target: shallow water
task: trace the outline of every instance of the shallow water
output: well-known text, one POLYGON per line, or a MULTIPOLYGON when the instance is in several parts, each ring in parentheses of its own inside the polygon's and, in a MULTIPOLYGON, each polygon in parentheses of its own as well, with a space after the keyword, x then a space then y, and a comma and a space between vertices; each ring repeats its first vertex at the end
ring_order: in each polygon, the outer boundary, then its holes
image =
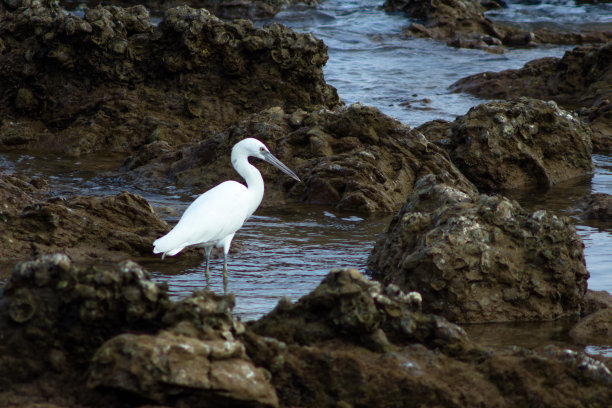
MULTIPOLYGON (((405 16, 385 13, 378 7, 381 1, 326 0, 318 9, 288 10, 278 15, 276 20, 299 31, 312 31, 328 45, 330 59, 325 69, 326 81, 337 88, 340 96, 348 104, 356 102, 375 106, 385 113, 413 126, 435 119, 452 120, 483 101, 468 95, 449 93, 448 86, 464 76, 479 72, 518 68, 532 59, 550 56, 560 57, 569 47, 544 47, 526 50, 510 50, 501 56, 476 50, 454 49, 433 40, 404 38, 400 30, 410 22, 405 16)), ((296 300, 316 287, 324 276, 334 267, 352 267, 365 271, 366 260, 378 234, 384 231, 391 216, 368 216, 340 213, 321 207, 295 205, 278 209, 260 209, 236 236, 235 243, 241 250, 232 254, 229 264, 229 288, 237 297, 236 314, 244 319, 256 318, 272 309, 283 295, 296 300)), ((57 195, 110 195, 126 190, 142 195, 156 207, 175 208, 178 215, 201 192, 184 188, 137 183, 126 176, 117 177, 110 172, 121 160, 90 157, 77 160, 54 157, 37 157, 11 153, 0 155, 0 170, 16 171, 45 177, 57 195)), ((570 181, 545 191, 509 194, 530 210, 545 208, 572 217, 584 242, 591 289, 612 291, 612 224, 585 223, 575 217, 576 201, 592 192, 612 193, 612 157, 594 156, 596 170, 592 176, 570 181)), ((555 24, 577 25, 583 20, 608 25, 612 19, 612 5, 578 6, 569 2, 550 2, 535 6, 515 5, 494 17, 510 21, 527 20, 535 24, 547 24, 545 15, 553 15, 555 24)), ((151 259, 139 260, 152 271, 157 280, 167 282, 173 296, 180 297, 207 286, 202 266, 187 266, 178 258, 169 258, 162 262, 151 259)), ((222 259, 213 259, 209 289, 222 292, 222 259)), ((482 339, 486 332, 498 334, 497 326, 484 326, 474 333, 482 339)), ((609 354, 610 348, 601 350, 593 346, 592 350, 609 354)), ((168 221, 178 220, 175 214, 168 221)))

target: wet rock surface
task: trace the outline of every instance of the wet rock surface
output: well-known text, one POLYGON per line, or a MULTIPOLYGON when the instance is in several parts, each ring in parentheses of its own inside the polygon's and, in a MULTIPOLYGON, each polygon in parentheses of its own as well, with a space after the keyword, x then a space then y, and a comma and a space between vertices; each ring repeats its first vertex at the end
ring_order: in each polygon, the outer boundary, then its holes
POLYGON ((612 41, 600 46, 582 46, 566 52, 562 58, 544 58, 529 62, 519 69, 507 70, 495 73, 487 72, 473 75, 462 79, 451 85, 451 89, 457 92, 466 92, 482 98, 497 99, 510 99, 522 96, 555 101, 560 105, 568 109, 577 109, 579 116, 589 124, 593 131, 593 145, 595 153, 612 153, 612 89, 612 63, 612 41))
MULTIPOLYGON (((160 13, 169 8, 185 5, 195 8, 204 8, 208 10, 217 17, 224 19, 260 19, 271 18, 282 10, 290 6, 298 4, 301 5, 316 6, 319 2, 316 0, 297 1, 293 0, 192 0, 185 1, 169 0, 165 1, 153 0, 146 0, 138 3, 145 6, 154 13, 160 13)), ((112 0, 105 3, 123 7, 128 7, 134 4, 128 0, 112 0)), ((71 0, 62 3, 69 7, 77 7, 79 3, 71 0)))
POLYGON ((33 256, 61 251, 78 260, 95 259, 109 261, 123 259, 135 255, 149 255, 151 251, 151 242, 169 230, 168 224, 159 217, 143 197, 126 192, 106 197, 78 196, 67 198, 49 196, 45 188, 46 183, 43 179, 26 177, 18 174, 1 174, 0 180, 0 220, 2 227, 0 238, 0 254, 5 260, 14 259, 26 259, 33 256))
POLYGON ((417 293, 404 293, 393 285, 384 286, 367 280, 355 270, 336 270, 331 272, 315 290, 294 304, 282 299, 275 310, 247 327, 246 338, 247 352, 255 362, 267 368, 272 375, 272 382, 277 390, 281 406, 368 406, 393 407, 400 403, 406 406, 463 406, 470 405, 488 407, 547 405, 565 406, 591 404, 604 407, 611 394, 607 387, 612 377, 606 365, 582 353, 550 347, 540 352, 517 348, 496 352, 479 347, 469 340, 462 329, 440 317, 421 313, 417 293), (539 381, 542 376, 552 375, 555 381, 539 381), (558 399, 559 393, 570 399, 558 399))
POLYGON ((375 108, 356 104, 346 108, 338 108, 332 111, 324 109, 308 113, 304 111, 288 113, 279 108, 273 108, 256 115, 203 142, 177 150, 161 143, 149 145, 126 162, 125 169, 144 179, 169 179, 180 185, 201 185, 203 190, 212 187, 220 181, 237 177, 229 159, 232 146, 238 141, 248 136, 257 138, 264 142, 276 156, 298 174, 303 182, 297 183, 270 166, 256 163, 266 181, 266 196, 262 205, 273 205, 293 201, 333 206, 339 209, 366 212, 390 212, 399 208, 412 188, 415 180, 427 174, 434 174, 441 180, 467 191, 473 191, 474 187, 451 163, 443 150, 426 140, 421 133, 383 114, 375 108))
POLYGON ((232 316, 233 295, 221 296, 208 292, 197 292, 175 303, 168 299, 167 289, 152 281, 148 272, 130 260, 108 270, 75 266, 66 255, 54 254, 19 264, 0 294, 0 397, 14 406, 41 403, 50 405, 90 407, 163 405, 204 407, 221 406, 265 407, 286 406, 322 407, 341 406, 397 406, 398 400, 407 405, 465 406, 466 400, 484 407, 516 406, 605 407, 612 396, 612 375, 604 363, 579 352, 551 347, 538 351, 516 348, 494 351, 474 344, 461 328, 441 317, 422 313, 419 293, 404 293, 396 286, 369 281, 355 269, 333 270, 315 290, 294 304, 283 298, 275 310, 246 327, 232 316))
POLYGON ((531 31, 518 27, 494 22, 485 16, 484 12, 488 10, 502 7, 503 2, 491 1, 487 2, 458 0, 387 0, 384 4, 385 11, 399 11, 420 22, 414 22, 405 30, 408 35, 423 38, 431 38, 447 41, 448 45, 459 48, 472 48, 481 49, 491 52, 503 52, 504 46, 517 47, 531 47, 543 44, 569 44, 600 43, 612 40, 612 32, 604 31, 588 31, 564 33, 545 29, 538 29, 531 31))
POLYGON ((116 6, 86 8, 83 17, 67 14, 63 9, 38 0, 22 0, 9 7, 5 2, 0 3, 4 17, 0 25, 0 65, 0 147, 53 151, 76 155, 103 150, 131 152, 146 143, 157 140, 176 145, 192 140, 202 140, 212 131, 222 129, 246 116, 271 106, 281 106, 289 110, 319 106, 333 107, 341 103, 334 88, 324 83, 322 67, 328 59, 326 46, 311 34, 299 34, 279 24, 257 29, 248 19, 225 23, 204 9, 193 9, 186 6, 168 9, 157 27, 151 23, 148 10, 140 5, 124 9, 116 6))
POLYGON ((486 322, 546 320, 579 314, 589 274, 585 266, 582 242, 569 220, 543 210, 529 214, 516 203, 501 196, 469 195, 445 184, 438 183, 430 176, 419 181, 419 186, 390 224, 387 231, 377 242, 368 261, 368 266, 377 280, 394 283, 404 290, 417 290, 423 295, 423 311, 439 314, 455 322, 486 322))
POLYGON ((575 115, 558 107, 555 103, 526 98, 520 98, 512 101, 485 103, 472 108, 467 114, 458 118, 453 122, 436 121, 419 127, 426 137, 443 147, 448 151, 452 161, 478 188, 484 191, 513 189, 523 187, 550 186, 564 180, 590 173, 593 169, 591 158, 592 147, 591 142, 592 135, 590 127, 575 115))
POLYGON ((166 287, 155 283, 148 272, 132 261, 126 261, 111 269, 75 266, 65 254, 53 254, 18 264, 0 294, 0 324, 3 340, 0 345, 0 394, 8 400, 20 401, 14 391, 32 384, 28 401, 42 400, 71 401, 70 406, 130 406, 140 406, 146 401, 203 407, 226 405, 230 406, 277 407, 276 393, 269 383, 269 374, 253 365, 246 355, 244 347, 236 337, 244 331, 242 324, 231 316, 234 300, 233 295, 219 296, 209 292, 197 292, 178 302, 169 301, 166 287), (52 380, 46 375, 53 372, 52 380))

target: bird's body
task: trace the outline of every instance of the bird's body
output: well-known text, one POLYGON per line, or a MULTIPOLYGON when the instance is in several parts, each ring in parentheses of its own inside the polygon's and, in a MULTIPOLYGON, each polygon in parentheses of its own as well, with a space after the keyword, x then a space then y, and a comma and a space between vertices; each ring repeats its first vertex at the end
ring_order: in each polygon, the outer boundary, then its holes
POLYGON ((248 162, 248 157, 257 157, 273 164, 293 178, 299 181, 297 176, 269 152, 265 145, 256 139, 248 138, 236 144, 232 150, 231 161, 237 172, 245 179, 247 186, 235 181, 226 181, 209 190, 198 197, 185 211, 178 223, 168 234, 154 241, 153 253, 162 253, 162 257, 176 255, 186 247, 196 245, 206 247, 206 273, 208 277, 210 251, 214 247, 222 247, 224 251, 224 283, 227 277, 227 255, 234 235, 259 206, 262 200, 264 191, 264 183, 260 172, 248 162))

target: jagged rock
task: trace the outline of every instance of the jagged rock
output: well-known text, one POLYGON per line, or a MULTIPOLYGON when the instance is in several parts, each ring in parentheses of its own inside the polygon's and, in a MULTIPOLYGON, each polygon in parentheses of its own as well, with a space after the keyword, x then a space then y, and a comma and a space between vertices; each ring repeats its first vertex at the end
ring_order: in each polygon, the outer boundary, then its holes
MULTIPOLYGON (((141 407, 143 400, 204 407, 224 405, 258 407, 273 407, 278 405, 274 389, 270 386, 268 373, 254 366, 246 355, 243 344, 236 338, 244 332, 244 326, 230 315, 235 303, 233 295, 221 296, 208 292, 197 292, 175 303, 169 300, 167 288, 155 283, 148 272, 132 261, 122 262, 113 269, 76 266, 65 254, 52 254, 16 265, 12 275, 0 293, 0 329, 3 340, 0 344, 0 395, 7 389, 17 389, 28 380, 48 390, 55 390, 57 401, 70 397, 70 406, 80 406, 87 401, 99 401, 92 406, 118 406, 119 402, 141 407), (89 388, 84 387, 87 372, 89 388), (48 371, 54 373, 51 379, 47 378, 48 371)), ((8 391, 7 399, 15 397, 8 391)))
POLYGON ((423 295, 423 310, 441 315, 455 322, 494 322, 524 320, 547 320, 579 314, 589 274, 585 266, 582 241, 569 221, 544 210, 529 214, 517 203, 500 196, 469 195, 450 186, 438 183, 431 177, 424 177, 405 205, 391 222, 386 233, 377 241, 368 261, 368 266, 377 280, 394 283, 404 290, 418 290, 423 295))
POLYGON ((577 109, 580 116, 592 126, 594 151, 604 153, 612 152, 612 89, 612 41, 600 46, 582 46, 566 52, 562 58, 544 58, 529 62, 520 69, 505 70, 497 73, 489 72, 482 73, 463 78, 451 85, 451 90, 458 92, 466 92, 482 98, 495 99, 509 99, 523 96, 547 100, 551 99, 567 109, 577 109))
POLYGON ((303 297, 294 305, 286 298, 282 299, 274 310, 248 327, 257 334, 270 337, 290 344, 310 345, 334 339, 338 339, 377 351, 388 350, 392 344, 403 345, 413 343, 421 343, 432 349, 437 348, 448 354, 459 354, 475 347, 468 339, 463 329, 439 317, 421 313, 421 295, 417 292, 404 293, 396 285, 389 285, 383 288, 378 282, 369 281, 356 269, 336 269, 331 272, 314 291, 303 297))
POLYGON ((284 26, 276 24, 256 29, 249 20, 222 21, 204 9, 194 9, 184 6, 168 9, 157 27, 151 23, 148 10, 141 5, 124 9, 116 6, 99 6, 85 9, 83 17, 72 15, 50 2, 38 0, 21 0, 12 8, 0 2, 3 18, 0 24, 0 118, 0 146, 5 149, 24 148, 66 153, 74 155, 98 151, 133 152, 144 144, 158 140, 177 145, 193 140, 204 140, 211 131, 222 129, 253 113, 272 106, 281 106, 288 110, 323 106, 332 107, 341 104, 335 89, 324 82, 322 67, 328 59, 326 45, 311 34, 299 34, 284 26))
POLYGON ((265 164, 258 166, 266 181, 266 195, 262 205, 277 205, 286 201, 296 201, 334 206, 340 209, 368 212, 394 211, 401 206, 416 180, 426 174, 435 174, 439 179, 470 192, 475 188, 452 164, 444 151, 426 140, 421 133, 383 114, 375 108, 354 104, 347 108, 342 107, 331 111, 325 109, 309 113, 302 111, 288 113, 279 108, 273 108, 256 115, 203 142, 176 151, 161 143, 144 150, 126 162, 125 169, 148 180, 170 178, 176 184, 199 185, 205 190, 226 179, 236 179, 236 174, 230 163, 230 152, 233 144, 246 137, 256 137, 265 143, 276 156, 300 176, 302 183, 297 183, 265 164))
POLYGON ((582 353, 550 347, 538 353, 516 347, 500 351, 485 350, 472 343, 460 328, 439 317, 424 314, 419 310, 420 300, 416 293, 404 294, 394 285, 383 286, 367 280, 355 270, 336 270, 331 272, 315 290, 294 304, 285 299, 268 315, 248 325, 244 336, 247 352, 256 364, 266 367, 270 372, 282 406, 324 407, 359 406, 394 407, 399 406, 453 406, 509 407, 538 405, 567 407, 578 406, 605 407, 612 393, 609 387, 612 377, 605 364, 582 353))
POLYGON ((105 340, 126 330, 151 332, 161 326, 160 321, 168 306, 167 290, 151 281, 148 272, 132 261, 125 261, 113 269, 102 270, 92 267, 82 269, 74 265, 70 258, 62 253, 42 256, 30 261, 17 264, 1 292, 0 305, 0 323, 3 339, 0 349, 0 378, 11 378, 15 381, 34 378, 51 365, 59 369, 86 364, 93 353, 105 340))
MULTIPOLYGON (((293 5, 310 6, 316 6, 319 0, 213 0, 189 0, 185 1, 173 0, 145 0, 138 3, 145 6, 155 13, 161 13, 168 8, 180 6, 185 4, 193 8, 205 8, 218 17, 226 20, 237 19, 267 19, 273 17, 283 9, 293 5)), ((111 0, 106 3, 124 7, 128 7, 134 4, 129 0, 111 0)), ((75 7, 79 5, 78 1, 71 0, 61 3, 75 7)))
POLYGON ((216 407, 224 405, 252 407, 277 407, 278 403, 275 391, 269 383, 269 373, 253 365, 246 356, 242 343, 232 339, 206 341, 166 331, 154 335, 143 335, 123 334, 108 341, 93 356, 88 385, 92 387, 105 387, 129 391, 161 404, 175 404, 187 403, 194 407, 216 407))
POLYGON ((33 256, 61 251, 78 260, 89 259, 98 259, 115 260, 124 259, 130 255, 151 255, 151 242, 169 230, 168 224, 159 217, 144 198, 127 192, 107 197, 76 196, 66 199, 59 197, 48 198, 38 186, 45 186, 44 180, 35 178, 29 180, 19 175, 1 175, 0 180, 0 221, 4 230, 0 237, 0 256, 6 259, 26 259, 33 256))
POLYGON ((486 3, 478 1, 460 0, 385 0, 384 7, 386 11, 401 11, 411 18, 420 21, 412 23, 405 31, 409 36, 431 38, 447 41, 448 45, 459 48, 472 48, 481 49, 491 52, 503 52, 503 46, 520 47, 530 47, 540 44, 569 44, 600 43, 612 40, 612 32, 590 30, 586 31, 565 33, 543 29, 530 31, 514 26, 495 22, 484 16, 484 11, 496 8, 502 8, 500 4, 494 1, 486 3))
POLYGON ((549 186, 574 177, 587 174, 593 170, 591 158, 591 130, 582 120, 560 108, 552 101, 547 102, 525 98, 504 102, 491 102, 471 108, 466 115, 460 117, 450 124, 439 121, 418 127, 428 139, 447 149, 453 162, 478 188, 486 191, 510 189, 540 185, 549 186))

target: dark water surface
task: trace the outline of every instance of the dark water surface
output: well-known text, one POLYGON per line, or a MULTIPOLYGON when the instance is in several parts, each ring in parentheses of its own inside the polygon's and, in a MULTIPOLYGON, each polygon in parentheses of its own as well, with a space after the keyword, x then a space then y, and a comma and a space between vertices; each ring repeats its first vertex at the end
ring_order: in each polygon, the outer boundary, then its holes
MULTIPOLYGON (((290 10, 279 14, 276 20, 299 31, 311 31, 329 46, 329 61, 325 69, 326 81, 337 88, 340 96, 348 104, 357 102, 378 107, 385 113, 413 126, 438 118, 452 120, 483 100, 466 95, 449 93, 447 87, 459 78, 475 73, 521 67, 526 61, 549 56, 561 57, 569 47, 544 47, 526 50, 510 50, 502 56, 481 51, 449 48, 442 43, 424 39, 404 39, 400 30, 410 22, 405 16, 387 14, 378 8, 382 1, 326 0, 318 9, 290 10)), ((235 292, 237 300, 236 314, 245 320, 257 318, 272 309, 283 295, 296 300, 316 287, 332 267, 353 267, 365 272, 366 260, 378 234, 383 232, 391 216, 368 216, 340 213, 321 207, 293 205, 284 208, 260 209, 238 233, 234 241, 241 250, 232 254, 229 263, 229 291, 235 292)), ((57 195, 110 195, 126 190, 142 195, 156 207, 174 209, 175 214, 168 221, 176 221, 184 209, 201 192, 173 186, 148 185, 108 173, 121 163, 117 158, 90 157, 77 160, 54 157, 37 157, 11 153, 0 155, 0 170, 21 172, 45 177, 57 195)), ((576 217, 576 201, 592 192, 612 193, 612 157, 594 156, 596 169, 593 175, 568 182, 545 191, 508 193, 530 210, 547 209, 572 217, 585 244, 590 289, 612 291, 612 223, 585 223, 576 217)), ((612 5, 576 5, 572 2, 552 2, 529 6, 512 2, 509 9, 491 14, 492 18, 508 21, 527 21, 532 25, 579 26, 587 21, 612 27, 612 5)), ((163 262, 153 258, 140 261, 153 272, 155 279, 168 283, 172 296, 181 297, 207 286, 202 266, 187 266, 177 258, 168 258, 163 262)), ((537 325, 485 326, 468 329, 473 336, 493 345, 522 342, 523 334, 537 325)), ((222 259, 214 259, 211 264, 210 289, 222 292, 222 259)), ((551 324, 552 329, 534 337, 544 344, 559 338, 559 325, 551 324)), ((612 355, 611 347, 590 346, 590 351, 612 355)))

